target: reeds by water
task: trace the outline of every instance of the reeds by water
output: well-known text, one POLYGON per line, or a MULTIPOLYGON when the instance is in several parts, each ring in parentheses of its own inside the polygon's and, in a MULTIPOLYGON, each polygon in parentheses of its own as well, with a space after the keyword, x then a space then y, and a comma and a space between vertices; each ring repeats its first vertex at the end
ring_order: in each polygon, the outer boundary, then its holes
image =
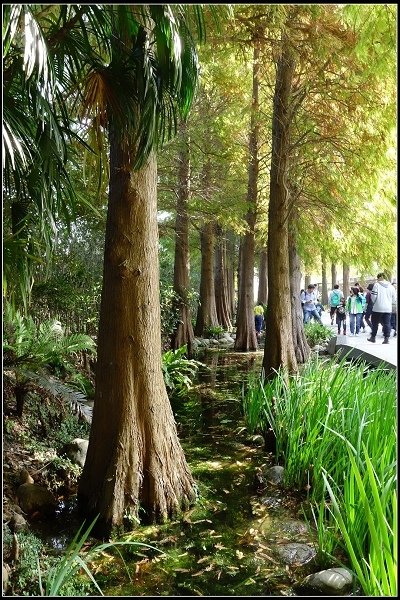
POLYGON ((330 554, 339 544, 344 547, 366 595, 397 595, 397 485, 396 470, 397 444, 396 379, 394 372, 385 371, 383 367, 371 370, 365 365, 347 364, 345 357, 327 361, 317 357, 307 363, 300 374, 291 376, 281 369, 273 380, 266 382, 253 380, 244 396, 244 410, 250 431, 264 431, 270 426, 276 435, 276 462, 285 465, 285 484, 290 487, 308 490, 308 497, 315 516, 321 549, 330 554))

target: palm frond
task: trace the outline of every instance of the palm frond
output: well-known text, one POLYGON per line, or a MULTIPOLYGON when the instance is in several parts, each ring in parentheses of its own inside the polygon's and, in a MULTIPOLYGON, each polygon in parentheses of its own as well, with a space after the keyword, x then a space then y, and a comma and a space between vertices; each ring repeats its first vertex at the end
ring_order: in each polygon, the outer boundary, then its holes
POLYGON ((28 378, 43 390, 55 398, 69 404, 74 414, 90 423, 92 419, 92 407, 87 404, 87 398, 84 394, 61 382, 55 378, 46 375, 35 373, 26 369, 24 372, 24 376, 28 378))
POLYGON ((68 356, 84 350, 95 355, 96 345, 92 338, 86 334, 74 333, 65 335, 59 323, 52 320, 43 321, 38 327, 30 316, 24 316, 9 303, 5 305, 4 324, 4 333, 3 348, 14 356, 19 367, 25 361, 31 368, 34 364, 37 368, 66 365, 68 356))

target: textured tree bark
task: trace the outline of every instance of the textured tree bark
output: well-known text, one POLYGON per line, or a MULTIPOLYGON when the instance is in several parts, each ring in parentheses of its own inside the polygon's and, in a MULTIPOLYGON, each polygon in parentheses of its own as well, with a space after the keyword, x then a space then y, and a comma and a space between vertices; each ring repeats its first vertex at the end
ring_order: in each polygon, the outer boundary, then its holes
POLYGON ((225 329, 230 331, 232 327, 230 312, 227 277, 226 256, 226 244, 224 232, 218 224, 216 228, 217 242, 215 252, 215 289, 216 307, 218 323, 225 329))
POLYGON ((111 131, 110 136, 110 179, 104 262, 103 285, 100 314, 94 409, 86 461, 79 484, 78 503, 83 512, 91 516, 99 514, 97 534, 108 537, 113 528, 123 525, 125 516, 138 516, 139 507, 143 508, 145 520, 163 520, 195 500, 195 485, 178 438, 174 418, 165 387, 161 367, 161 345, 156 180, 156 161, 153 154, 141 170, 132 173, 131 158, 134 153, 123 149, 111 131))
POLYGON ((346 299, 350 292, 350 266, 347 264, 343 263, 343 286, 342 290, 345 297, 346 297, 346 299))
POLYGON ((325 306, 327 305, 328 301, 328 286, 327 277, 326 258, 324 254, 322 254, 321 257, 321 262, 322 282, 322 286, 321 303, 325 306))
POLYGON ((289 261, 290 283, 291 308, 292 320, 292 332, 296 359, 299 364, 305 363, 310 356, 311 351, 304 333, 303 318, 303 312, 300 297, 301 276, 300 263, 299 257, 297 251, 296 234, 292 217, 289 229, 289 261))
POLYGON ((259 279, 258 294, 257 301, 264 304, 268 304, 268 255, 266 247, 260 252, 259 269, 259 279))
POLYGON ((232 323, 235 313, 235 300, 236 296, 235 291, 235 282, 236 262, 235 243, 233 234, 230 231, 227 235, 226 253, 227 259, 226 263, 227 275, 226 274, 227 281, 227 285, 229 308, 230 319, 232 323))
POLYGON ((203 336, 205 329, 211 326, 218 326, 218 321, 216 309, 215 298, 214 271, 214 224, 210 222, 203 225, 200 233, 201 247, 201 270, 200 291, 199 304, 195 328, 195 336, 203 336))
POLYGON ((290 98, 294 69, 294 61, 289 49, 287 38, 284 33, 282 43, 282 51, 278 60, 274 100, 272 127, 272 149, 270 183, 270 198, 268 216, 268 280, 269 296, 266 317, 266 339, 263 362, 265 378, 273 377, 280 367, 284 367, 290 372, 296 372, 298 368, 294 347, 291 310, 291 296, 289 272, 288 222, 289 216, 289 197, 286 179, 289 159, 290 98))
POLYGON ((188 206, 190 195, 190 154, 189 143, 186 124, 182 123, 180 127, 181 137, 181 148, 179 153, 178 192, 176 211, 175 238, 174 275, 174 291, 178 298, 178 302, 179 320, 176 329, 171 338, 171 348, 175 350, 184 345, 188 346, 187 347, 189 357, 192 353, 192 347, 194 336, 193 328, 191 320, 190 308, 188 296, 189 288, 189 274, 190 270, 189 247, 189 227, 188 206))
POLYGON ((254 272, 255 250, 255 229, 258 187, 259 162, 258 155, 259 131, 258 119, 259 101, 259 42, 255 39, 253 53, 253 74, 252 107, 250 125, 249 149, 248 184, 247 195, 248 211, 246 217, 248 228, 246 233, 242 239, 239 269, 240 267, 237 319, 237 329, 234 350, 239 351, 253 351, 258 349, 258 345, 255 328, 254 319, 254 272))
POLYGON ((332 263, 331 266, 331 270, 332 290, 334 287, 334 285, 338 283, 337 278, 337 268, 335 263, 332 263))

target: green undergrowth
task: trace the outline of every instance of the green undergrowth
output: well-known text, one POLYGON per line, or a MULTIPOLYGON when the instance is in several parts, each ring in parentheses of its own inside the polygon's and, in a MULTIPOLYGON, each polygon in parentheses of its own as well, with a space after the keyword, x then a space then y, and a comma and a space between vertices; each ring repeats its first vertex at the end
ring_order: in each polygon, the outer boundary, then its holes
POLYGON ((276 462, 285 466, 285 485, 307 490, 312 514, 318 528, 320 551, 329 556, 345 551, 366 595, 397 595, 397 490, 396 486, 397 430, 396 376, 394 371, 385 370, 383 366, 372 369, 362 363, 354 364, 346 362, 346 357, 322 361, 317 357, 306 364, 300 374, 290 376, 282 369, 273 380, 265 382, 254 377, 243 399, 247 424, 250 430, 264 432, 272 428, 276 439, 276 462))
MULTIPOLYGON (((278 560, 274 559, 259 527, 259 514, 253 511, 255 467, 265 461, 264 449, 248 444, 240 394, 241 386, 249 370, 260 373, 261 363, 247 357, 241 358, 209 355, 209 369, 199 368, 199 378, 187 396, 175 398, 172 403, 180 439, 190 469, 198 487, 198 499, 194 506, 178 518, 165 523, 152 525, 136 524, 131 532, 117 538, 118 545, 107 547, 97 554, 89 551, 98 543, 89 537, 81 548, 76 558, 82 560, 81 568, 63 582, 59 574, 67 574, 65 558, 74 556, 66 548, 82 523, 75 520, 68 521, 61 517, 58 531, 48 532, 46 538, 41 538, 38 563, 31 557, 24 576, 19 585, 13 584, 13 595, 39 595, 40 584, 44 595, 48 595, 48 580, 57 585, 57 595, 81 596, 96 596, 100 592, 107 596, 120 596, 163 595, 167 596, 194 595, 285 595, 293 579, 300 576, 298 566, 295 574, 278 560), (94 579, 90 577, 83 564, 87 566, 94 579)), ((279 508, 275 519, 280 522, 279 508)), ((33 427, 32 433, 39 431, 33 427)))

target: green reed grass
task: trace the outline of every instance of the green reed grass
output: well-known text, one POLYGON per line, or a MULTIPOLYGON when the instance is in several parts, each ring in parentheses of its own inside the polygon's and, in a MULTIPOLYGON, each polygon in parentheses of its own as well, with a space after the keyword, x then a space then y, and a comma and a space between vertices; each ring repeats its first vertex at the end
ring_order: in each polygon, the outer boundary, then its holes
POLYGON ((361 582, 364 592, 374 590, 374 596, 394 588, 393 576, 385 575, 398 561, 393 550, 397 537, 397 517, 394 513, 393 502, 396 495, 396 378, 394 372, 388 372, 381 368, 370 370, 363 364, 346 364, 346 356, 327 361, 317 357, 306 364, 301 374, 290 376, 281 369, 273 380, 266 382, 253 380, 243 398, 245 414, 249 431, 263 431, 271 426, 276 436, 276 461, 285 465, 285 485, 309 490, 309 499, 316 512, 315 518, 321 545, 331 552, 339 542, 336 532, 339 528, 352 564, 361 582), (378 555, 382 553, 382 539, 386 547, 384 563, 376 564, 378 555), (370 526, 373 519, 379 534, 370 526))
POLYGON ((372 596, 397 596, 397 499, 395 474, 390 476, 386 482, 379 479, 363 443, 364 469, 360 468, 353 449, 347 444, 351 467, 343 491, 330 482, 328 474, 324 471, 323 476, 331 501, 330 512, 334 520, 338 525, 344 540, 344 544, 365 594, 372 596))

